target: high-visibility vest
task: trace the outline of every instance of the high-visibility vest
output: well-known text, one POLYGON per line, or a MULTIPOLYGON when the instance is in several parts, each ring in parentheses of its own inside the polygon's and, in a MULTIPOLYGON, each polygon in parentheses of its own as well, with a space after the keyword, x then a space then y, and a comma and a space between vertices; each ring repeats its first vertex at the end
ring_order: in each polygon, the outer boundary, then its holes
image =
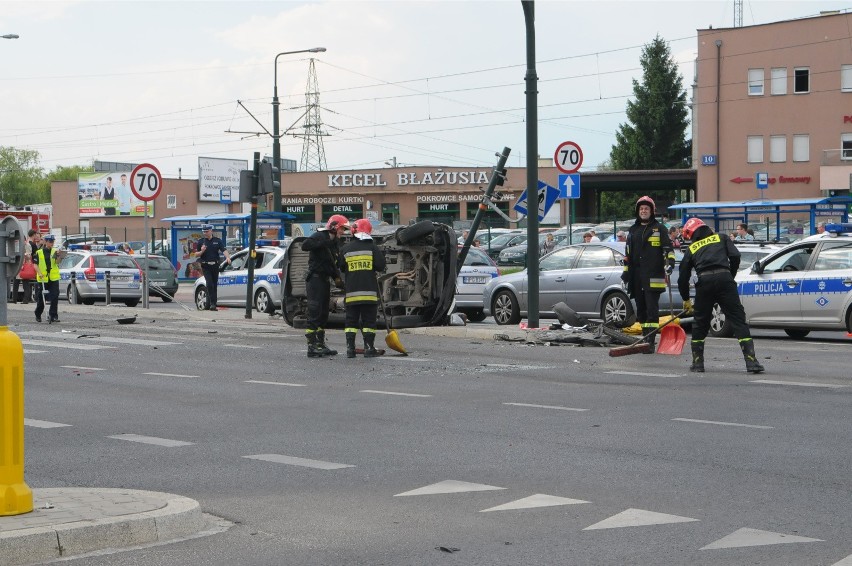
POLYGON ((41 248, 36 251, 35 255, 37 270, 36 277, 38 282, 56 281, 60 280, 60 274, 56 257, 56 249, 52 248, 50 252, 51 268, 49 274, 47 271, 47 267, 44 255, 45 248, 41 248))

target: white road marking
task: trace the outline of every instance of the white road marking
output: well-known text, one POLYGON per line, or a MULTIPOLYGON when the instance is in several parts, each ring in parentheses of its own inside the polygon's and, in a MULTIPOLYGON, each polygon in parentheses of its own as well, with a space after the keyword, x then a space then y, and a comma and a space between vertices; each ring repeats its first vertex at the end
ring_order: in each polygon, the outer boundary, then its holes
POLYGON ((752 380, 751 383, 774 385, 786 385, 806 387, 838 388, 846 387, 847 385, 804 382, 779 381, 777 380, 752 380))
POLYGON ((481 512, 486 512, 510 510, 567 505, 590 503, 587 501, 567 498, 543 494, 534 494, 534 495, 480 511, 481 512))
POLYGON ((840 560, 840 561, 833 564, 830 566, 852 566, 852 555, 850 555, 845 558, 840 560))
POLYGON ((395 355, 385 355, 379 357, 386 360, 402 361, 411 362, 433 362, 437 360, 426 358, 417 358, 409 356, 395 355))
POLYGON ((143 375, 161 376, 168 377, 196 378, 201 376, 195 375, 172 374, 168 373, 148 372, 144 372, 143 375))
POLYGON ((116 348, 112 346, 89 344, 71 344, 60 342, 54 342, 38 340, 28 340, 22 340, 23 344, 27 345, 47 347, 52 347, 70 349, 92 351, 90 350, 112 349, 116 348))
POLYGON ((506 488, 454 480, 447 480, 406 492, 394 495, 394 497, 456 493, 460 493, 476 491, 503 490, 506 488))
POLYGON ((415 397, 432 397, 432 395, 424 394, 420 394, 397 392, 390 391, 370 390, 361 390, 360 393, 370 393, 388 395, 404 396, 415 397))
POLYGON ((223 346, 228 347, 238 348, 245 349, 260 349, 263 347, 254 345, 231 344, 223 344, 223 346))
POLYGON ((685 374, 677 374, 655 373, 638 372, 630 371, 614 370, 616 371, 609 371, 603 372, 607 374, 626 375, 643 376, 654 377, 683 377, 685 374))
POLYGON ((246 380, 245 383, 265 384, 276 385, 288 386, 293 387, 303 387, 307 385, 303 384, 290 383, 280 382, 266 381, 258 380, 246 380))
POLYGON ((529 365, 507 364, 485 364, 480 368, 476 368, 477 371, 485 373, 508 371, 519 371, 538 370, 553 369, 549 366, 529 365))
MULTIPOLYGON (((103 341, 110 343, 114 343, 157 346, 174 345, 178 345, 182 343, 178 342, 171 342, 142 339, 105 336, 84 335, 67 333, 63 336, 66 338, 71 338, 94 342, 103 341)), ((61 333, 35 331, 31 331, 24 333, 29 336, 37 336, 45 338, 53 338, 61 333)))
POLYGON ((322 461, 302 458, 290 456, 274 454, 260 454, 256 455, 243 456, 244 458, 298 466, 326 470, 330 470, 355 467, 354 465, 349 465, 322 461))
POLYGON ((105 369, 103 368, 86 367, 80 366, 59 366, 62 368, 81 370, 94 371, 105 371, 105 369))
POLYGON ((672 418, 673 421, 689 422, 694 423, 708 424, 712 424, 726 426, 744 427, 748 428, 767 429, 775 429, 772 426, 756 425, 738 423, 714 421, 694 419, 682 418, 672 418))
POLYGON ((168 439, 132 434, 121 434, 106 437, 109 438, 129 441, 168 447, 175 447, 193 445, 194 443, 168 439))
POLYGON ((540 408, 562 410, 567 411, 571 411, 584 412, 589 410, 587 409, 578 408, 574 408, 559 406, 541 405, 535 404, 519 403, 513 402, 505 402, 504 405, 518 406, 523 407, 540 408))
POLYGON ((44 353, 47 351, 41 350, 37 350, 25 349, 23 350, 25 354, 33 354, 44 353))
POLYGON ((584 530, 592 530, 655 525, 676 523, 693 522, 700 521, 697 519, 667 514, 644 510, 631 508, 583 529, 584 530))
POLYGON ((44 429, 52 428, 69 427, 73 425, 33 419, 24 418, 24 425, 37 428, 46 428, 44 429))
POLYGON ((824 542, 819 539, 810 538, 748 528, 742 528, 720 539, 701 548, 700 550, 720 549, 781 544, 809 542, 824 542))

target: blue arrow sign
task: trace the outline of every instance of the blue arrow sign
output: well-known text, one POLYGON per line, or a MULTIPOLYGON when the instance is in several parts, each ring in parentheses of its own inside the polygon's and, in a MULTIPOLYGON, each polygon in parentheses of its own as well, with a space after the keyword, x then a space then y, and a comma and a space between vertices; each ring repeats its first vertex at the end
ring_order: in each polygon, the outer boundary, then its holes
POLYGON ((560 198, 566 198, 575 199, 580 198, 580 173, 574 173, 572 174, 560 174, 558 177, 558 182, 560 193, 560 198))
MULTIPOLYGON (((543 220, 550 209, 559 196, 559 190, 539 180, 537 196, 538 204, 538 217, 539 221, 543 220)), ((514 206, 514 210, 524 215, 528 215, 528 199, 527 190, 525 189, 514 206)))

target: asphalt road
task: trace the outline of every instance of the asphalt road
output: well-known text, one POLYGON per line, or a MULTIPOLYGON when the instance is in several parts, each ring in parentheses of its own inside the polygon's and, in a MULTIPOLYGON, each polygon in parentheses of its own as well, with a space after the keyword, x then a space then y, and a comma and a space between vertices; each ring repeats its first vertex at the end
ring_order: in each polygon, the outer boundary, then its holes
MULTIPOLYGON (((24 341, 26 364, 26 418, 65 426, 26 426, 26 480, 31 487, 120 487, 170 492, 199 500, 204 511, 235 523, 227 532, 165 545, 69 561, 86 565, 325 564, 815 565, 852 564, 850 373, 848 341, 758 339, 757 352, 768 373, 748 376, 734 340, 709 340, 705 375, 690 374, 688 356, 637 355, 611 359, 605 349, 545 346, 427 334, 400 334, 409 357, 306 359, 303 334, 264 314, 246 322, 234 313, 189 312, 154 300, 133 325, 118 325, 107 306, 61 310, 61 325, 35 324, 29 310, 9 310, 9 325, 24 341)), ((342 333, 331 331, 332 343, 342 347, 342 333)))

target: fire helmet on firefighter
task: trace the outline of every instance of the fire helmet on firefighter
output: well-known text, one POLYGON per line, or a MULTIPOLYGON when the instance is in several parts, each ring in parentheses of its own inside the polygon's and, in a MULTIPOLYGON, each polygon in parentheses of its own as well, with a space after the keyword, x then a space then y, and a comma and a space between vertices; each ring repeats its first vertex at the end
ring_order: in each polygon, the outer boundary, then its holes
POLYGON ((694 217, 688 220, 683 226, 682 231, 683 238, 686 240, 692 240, 692 237, 695 231, 699 228, 706 225, 700 218, 694 217))
POLYGON ((639 214, 639 208, 642 204, 647 205, 651 208, 651 217, 653 218, 655 215, 655 204, 652 198, 646 195, 639 198, 636 203, 635 208, 635 213, 638 218, 639 214))
POLYGON ((348 220, 344 215, 336 214, 331 216, 327 222, 325 229, 335 231, 340 227, 348 228, 350 226, 348 220))
POLYGON ((353 234, 362 233, 371 234, 372 230, 372 226, 371 222, 367 219, 357 219, 353 224, 353 234))

